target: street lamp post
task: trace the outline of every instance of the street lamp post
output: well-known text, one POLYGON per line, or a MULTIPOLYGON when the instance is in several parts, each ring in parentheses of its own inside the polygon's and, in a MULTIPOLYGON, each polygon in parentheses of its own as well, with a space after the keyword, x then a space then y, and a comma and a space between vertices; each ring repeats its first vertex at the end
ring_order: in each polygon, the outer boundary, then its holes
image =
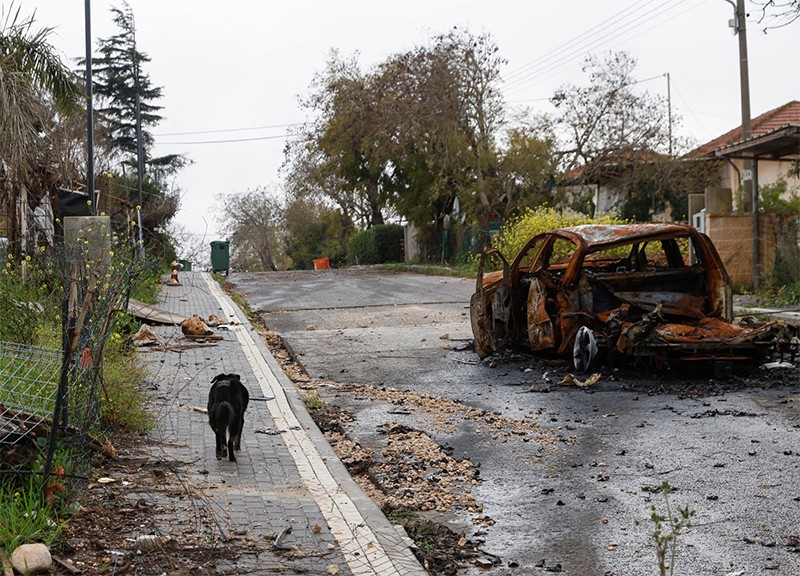
POLYGON ((94 135, 93 122, 93 91, 92 68, 92 62, 91 17, 91 11, 90 0, 85 0, 85 27, 86 73, 86 80, 87 122, 87 189, 89 198, 92 204, 92 214, 94 214, 97 208, 96 204, 94 178, 94 144, 93 139, 94 135))

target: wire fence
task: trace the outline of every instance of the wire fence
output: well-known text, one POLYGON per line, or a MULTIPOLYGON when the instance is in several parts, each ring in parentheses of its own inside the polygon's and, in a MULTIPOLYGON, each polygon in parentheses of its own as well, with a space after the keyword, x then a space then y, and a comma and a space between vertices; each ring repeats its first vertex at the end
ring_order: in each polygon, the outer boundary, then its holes
POLYGON ((143 273, 146 262, 136 256, 136 244, 129 230, 115 230, 107 216, 75 217, 55 222, 63 227, 58 235, 62 240, 53 246, 42 248, 18 262, 9 253, 3 286, 5 296, 0 299, 7 311, 0 337, 0 469, 25 468, 31 464, 31 456, 44 462, 43 471, 45 476, 54 470, 54 454, 65 447, 73 456, 68 473, 81 475, 88 471, 92 453, 100 444, 91 437, 98 433, 104 392, 103 375, 103 357, 108 337, 121 310, 125 309, 134 280, 143 273), (36 323, 35 314, 57 315, 60 308, 60 318, 53 317, 48 321, 61 327, 61 349, 44 348, 31 345, 37 334, 27 325, 36 323), (43 294, 48 303, 43 306, 38 299, 43 294), (21 281, 13 281, 20 271, 21 281))
POLYGON ((29 453, 49 452, 50 439, 55 425, 61 432, 60 437, 64 443, 74 448, 77 456, 70 473, 80 473, 86 469, 88 461, 86 447, 91 443, 90 432, 97 424, 99 417, 99 409, 94 394, 90 392, 94 378, 92 372, 78 360, 74 363, 71 358, 66 368, 67 383, 62 410, 56 414, 57 402, 62 375, 63 355, 61 350, 0 341, 0 380, 3 384, 0 394, 0 447, 4 456, 0 469, 29 464, 29 453))
POLYGON ((0 396, 0 443, 12 445, 20 442, 35 431, 40 424, 53 415, 61 364, 61 352, 57 350, 4 342, 0 342, 0 378, 3 382, 3 390, 0 396))

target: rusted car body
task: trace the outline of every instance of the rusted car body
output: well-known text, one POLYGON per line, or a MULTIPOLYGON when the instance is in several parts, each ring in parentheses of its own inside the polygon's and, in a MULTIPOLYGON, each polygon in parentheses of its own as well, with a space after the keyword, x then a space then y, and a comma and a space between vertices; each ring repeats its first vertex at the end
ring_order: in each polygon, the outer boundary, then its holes
POLYGON ((520 346, 535 352, 574 357, 578 371, 585 371, 595 360, 595 351, 608 360, 620 356, 665 361, 759 360, 775 349, 787 352, 798 345, 791 328, 779 322, 734 322, 730 281, 722 262, 710 239, 691 226, 676 224, 635 224, 627 225, 586 225, 564 228, 537 235, 528 242, 510 264, 495 250, 486 251, 481 259, 476 288, 470 304, 475 350, 482 358, 507 346, 520 346), (492 260, 498 260, 498 270, 486 271, 492 260), (576 359, 585 352, 584 363, 576 359))

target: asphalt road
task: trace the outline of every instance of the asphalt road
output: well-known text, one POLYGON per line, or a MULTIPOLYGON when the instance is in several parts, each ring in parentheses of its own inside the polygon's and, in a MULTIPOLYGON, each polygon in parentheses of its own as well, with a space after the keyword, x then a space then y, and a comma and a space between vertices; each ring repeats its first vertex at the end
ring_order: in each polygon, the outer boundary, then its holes
MULTIPOLYGON (((365 384, 439 396, 509 419, 538 424, 544 432, 497 437, 485 423, 461 421, 453 429, 423 410, 396 411, 396 406, 344 393, 323 398, 355 414, 347 432, 365 445, 379 447, 381 425, 390 420, 427 432, 437 442, 480 467, 480 481, 472 493, 495 524, 488 527, 474 524, 474 514, 462 511, 438 518, 477 541, 487 557, 499 559, 491 574, 546 574, 560 570, 571 575, 658 575, 650 507, 664 515, 666 503, 659 489, 664 480, 675 488, 668 501, 674 514, 679 506, 695 510, 691 528, 679 536, 675 575, 800 574, 800 394, 799 371, 739 371, 723 383, 701 372, 648 374, 604 369, 600 381, 587 390, 559 384, 568 368, 523 355, 509 354, 480 361, 466 345, 471 338, 468 303, 475 281, 360 269, 231 275, 231 279, 273 330, 283 335, 311 376, 335 382, 365 384)), ((486 569, 468 568, 463 573, 483 573, 486 569)))

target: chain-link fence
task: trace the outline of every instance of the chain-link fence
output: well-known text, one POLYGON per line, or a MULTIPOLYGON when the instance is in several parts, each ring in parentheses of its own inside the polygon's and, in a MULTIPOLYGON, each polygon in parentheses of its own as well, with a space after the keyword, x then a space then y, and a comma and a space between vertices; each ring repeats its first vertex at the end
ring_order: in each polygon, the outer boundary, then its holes
MULTIPOLYGON (((39 424, 52 418, 55 409, 57 389, 60 378, 63 359, 63 354, 61 350, 0 341, 0 379, 3 383, 3 391, 0 397, 0 443, 12 443, 23 438, 39 424), (2 424, 16 419, 21 425, 15 430, 5 429, 2 424)), ((68 412, 72 413, 71 427, 81 429, 91 429, 97 422, 97 411, 86 406, 86 394, 73 394, 68 396, 69 404, 68 412)), ((79 391, 90 385, 92 373, 79 362, 70 362, 68 368, 69 390, 79 391)))
MULTIPOLYGON (((0 451, 3 455, 0 469, 30 466, 32 453, 41 458, 49 453, 50 439, 53 434, 53 422, 65 443, 74 449, 76 455, 81 456, 91 441, 90 432, 98 422, 99 410, 92 388, 93 374, 87 367, 81 365, 80 359, 76 362, 69 360, 63 373, 64 358, 61 350, 0 341, 0 380, 3 384, 0 394, 0 451), (63 408, 56 415, 56 409, 62 373, 66 376, 66 384, 63 388, 63 408)), ((79 457, 73 463, 72 474, 86 470, 88 459, 79 457)))

